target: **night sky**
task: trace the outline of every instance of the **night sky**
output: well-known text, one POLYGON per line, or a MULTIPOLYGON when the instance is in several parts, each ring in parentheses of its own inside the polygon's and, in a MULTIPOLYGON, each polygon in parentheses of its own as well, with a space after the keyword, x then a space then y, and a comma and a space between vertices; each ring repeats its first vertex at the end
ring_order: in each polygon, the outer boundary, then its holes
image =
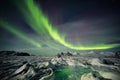
POLYGON ((120 4, 119 0, 0 0, 0 50, 12 50, 25 52, 29 52, 34 54, 38 54, 51 55, 56 54, 60 52, 74 51, 81 52, 79 51, 84 51, 99 50, 97 51, 106 50, 112 51, 119 50, 120 48, 120 4))

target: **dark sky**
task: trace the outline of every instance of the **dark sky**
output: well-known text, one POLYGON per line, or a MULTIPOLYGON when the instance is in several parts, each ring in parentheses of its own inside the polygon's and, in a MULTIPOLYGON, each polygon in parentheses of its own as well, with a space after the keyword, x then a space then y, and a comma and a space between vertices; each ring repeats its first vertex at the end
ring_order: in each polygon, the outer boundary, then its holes
MULTIPOLYGON (((117 0, 56 0, 58 1, 54 0, 38 0, 38 1, 41 5, 44 11, 48 13, 48 15, 49 15, 54 19, 53 17, 57 18, 56 17, 58 18, 56 19, 55 20, 55 21, 58 20, 59 17, 61 20, 62 18, 61 23, 63 23, 70 22, 83 19, 86 18, 90 19, 93 18, 93 19, 96 18, 104 17, 108 17, 113 16, 111 17, 117 18, 114 16, 120 17, 120 11, 119 7, 120 8, 119 4, 120 4, 117 0)), ((60 21, 56 22, 56 23, 60 23, 58 22, 60 21)))
MULTIPOLYGON (((66 41, 76 45, 79 43, 80 43, 83 45, 88 45, 104 43, 105 44, 120 44, 120 4, 119 0, 35 0, 38 5, 40 5, 43 11, 47 16, 52 24, 57 28, 60 33, 65 33, 66 35, 66 41)), ((16 6, 14 0, 13 1, 9 0, 0 0, 0 19, 3 20, 7 21, 12 24, 16 26, 26 34, 36 40, 39 40, 38 35, 39 34, 35 34, 35 33, 24 20, 20 12, 16 6)), ((34 47, 28 43, 24 42, 24 40, 22 40, 15 35, 11 33, 5 29, 1 27, 0 28, 0 37, 1 35, 0 44, 0 50, 8 50, 6 49, 14 50, 21 49, 19 50, 30 49, 28 48, 33 49, 34 47)), ((43 49, 45 47, 47 47, 44 51, 50 48, 44 44, 42 44, 43 49)), ((59 44, 61 51, 64 47, 62 49, 62 45, 60 45, 59 44)), ((50 42, 52 41, 51 39, 50 42)))

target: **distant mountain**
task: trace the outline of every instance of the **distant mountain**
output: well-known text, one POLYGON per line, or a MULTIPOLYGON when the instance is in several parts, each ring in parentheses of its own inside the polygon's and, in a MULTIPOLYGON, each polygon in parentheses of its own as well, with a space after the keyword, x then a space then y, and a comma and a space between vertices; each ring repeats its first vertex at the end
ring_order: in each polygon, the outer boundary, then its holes
POLYGON ((0 56, 30 56, 30 54, 25 52, 21 52, 11 51, 0 51, 0 56))

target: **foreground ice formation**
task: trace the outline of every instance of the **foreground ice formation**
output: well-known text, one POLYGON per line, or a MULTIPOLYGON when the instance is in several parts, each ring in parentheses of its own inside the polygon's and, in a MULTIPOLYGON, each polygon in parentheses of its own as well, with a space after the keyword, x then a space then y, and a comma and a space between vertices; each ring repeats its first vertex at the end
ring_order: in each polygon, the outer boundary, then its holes
MULTIPOLYGON (((9 54, 7 53, 6 52, 4 57, 2 52, 2 56, 0 56, 0 80, 120 80, 120 58, 115 55, 111 54, 112 56, 105 54, 102 53, 98 54, 94 53, 84 54, 79 55, 75 53, 74 54, 70 53, 64 54, 66 53, 59 54, 56 56, 51 56, 47 57, 43 56, 31 56, 26 55, 17 56, 19 55, 10 56, 6 56, 9 54)), ((118 53, 117 54, 118 56, 118 53)))

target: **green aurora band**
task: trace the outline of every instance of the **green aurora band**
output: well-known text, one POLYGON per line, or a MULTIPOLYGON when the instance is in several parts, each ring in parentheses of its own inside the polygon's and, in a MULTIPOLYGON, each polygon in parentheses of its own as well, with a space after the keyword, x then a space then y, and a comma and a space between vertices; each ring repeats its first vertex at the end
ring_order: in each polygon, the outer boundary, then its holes
MULTIPOLYGON (((17 5, 20 10, 22 13, 26 21, 32 29, 36 31, 37 33, 41 35, 41 34, 45 36, 46 36, 46 41, 47 39, 47 37, 51 37, 52 39, 66 47, 71 48, 69 49, 82 50, 95 50, 104 49, 108 49, 120 46, 120 44, 99 44, 88 46, 81 46, 83 45, 76 46, 68 42, 66 42, 65 37, 64 35, 60 34, 59 33, 57 29, 53 27, 48 18, 46 18, 48 17, 44 15, 41 8, 39 8, 41 7, 37 5, 34 0, 23 0, 23 2, 21 4, 17 2, 17 5)), ((21 3, 22 0, 20 0, 21 3)))
POLYGON ((31 39, 24 34, 24 33, 17 29, 14 28, 16 27, 14 27, 8 23, 1 20, 0 21, 0 25, 5 29, 17 36, 23 40, 27 41, 27 42, 36 47, 39 48, 42 46, 37 42, 32 39, 31 39))

